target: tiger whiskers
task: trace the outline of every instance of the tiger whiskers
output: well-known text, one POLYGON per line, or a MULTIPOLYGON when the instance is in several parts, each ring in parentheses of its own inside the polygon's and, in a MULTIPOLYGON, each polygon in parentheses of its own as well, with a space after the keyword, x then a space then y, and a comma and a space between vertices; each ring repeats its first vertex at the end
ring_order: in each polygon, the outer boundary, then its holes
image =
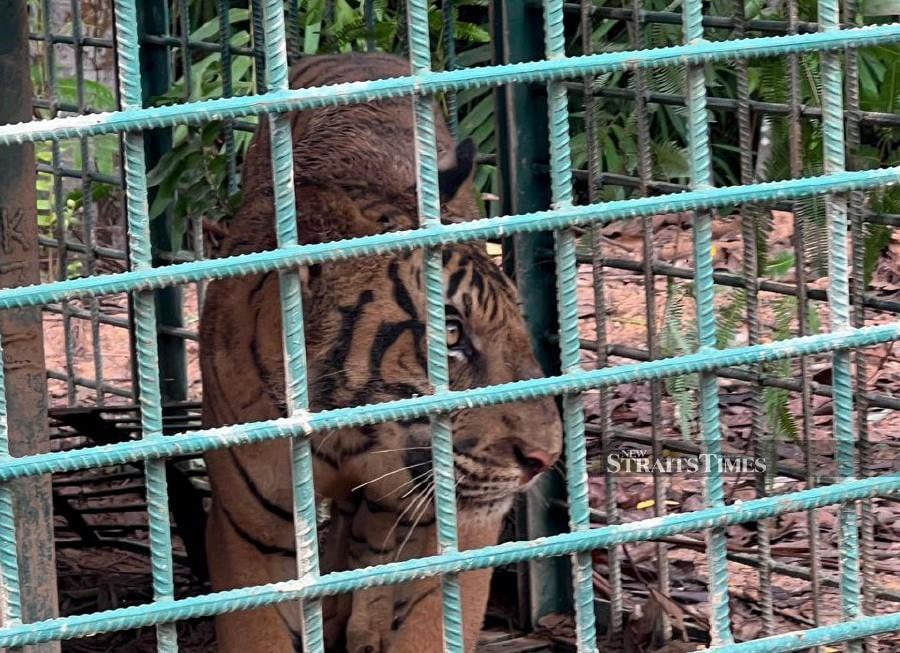
POLYGON ((432 480, 427 488, 418 499, 419 507, 415 513, 412 525, 408 530, 404 539, 397 551, 394 558, 395 561, 399 560, 403 550, 431 503, 431 498, 433 497, 434 481, 432 480))
POLYGON ((426 461, 417 463, 392 470, 370 480, 353 487, 351 491, 354 492, 366 486, 381 480, 392 475, 418 467, 426 464, 430 465, 430 461, 426 461))
POLYGON ((396 530, 406 514, 415 508, 421 500, 423 496, 427 496, 433 482, 428 471, 416 478, 426 477, 418 482, 400 498, 404 499, 412 494, 424 486, 425 488, 419 496, 409 502, 405 508, 399 513, 396 520, 386 534, 381 546, 384 549, 390 538, 395 535, 396 530))
MULTIPOLYGON (((416 483, 431 473, 431 470, 427 470, 414 477, 379 497, 374 501, 379 502, 383 500, 396 492, 400 491, 407 486, 416 483)), ((410 493, 408 492, 403 495, 399 498, 405 498, 410 493)))

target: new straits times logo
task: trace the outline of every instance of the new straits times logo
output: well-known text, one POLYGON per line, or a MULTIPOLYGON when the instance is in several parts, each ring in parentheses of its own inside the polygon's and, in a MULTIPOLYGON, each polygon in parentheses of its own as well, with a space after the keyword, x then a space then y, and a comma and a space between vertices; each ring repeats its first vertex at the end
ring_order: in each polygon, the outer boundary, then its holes
POLYGON ((750 456, 700 453, 696 454, 671 454, 654 457, 650 451, 638 449, 625 449, 608 453, 600 459, 601 470, 617 475, 634 474, 694 475, 701 474, 738 475, 764 473, 768 467, 765 459, 750 456))

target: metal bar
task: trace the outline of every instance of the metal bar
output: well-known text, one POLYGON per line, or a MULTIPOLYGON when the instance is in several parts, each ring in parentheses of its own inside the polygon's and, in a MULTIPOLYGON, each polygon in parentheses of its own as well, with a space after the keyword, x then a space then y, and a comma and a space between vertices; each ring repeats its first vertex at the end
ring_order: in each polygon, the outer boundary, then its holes
MULTIPOLYGON (((602 228, 598 225, 591 230, 591 266, 594 306, 594 320, 598 345, 595 367, 599 369, 608 366, 607 353, 605 283, 603 239, 602 228)), ((594 77, 586 77, 583 81, 584 90, 583 101, 588 160, 588 199, 591 204, 599 201, 597 180, 602 170, 596 130, 596 105, 594 95, 587 91, 594 85, 594 77)), ((607 564, 610 589, 608 641, 615 642, 621 640, 623 627, 623 597, 620 552, 617 546, 607 550, 607 564)), ((588 55, 593 54, 593 28, 591 18, 592 0, 581 0, 580 25, 582 53, 588 55)), ((616 479, 611 470, 606 470, 604 487, 604 504, 609 523, 619 523, 616 495, 616 479)), ((599 419, 601 426, 601 438, 605 441, 611 425, 611 415, 608 389, 601 389, 598 393, 599 419)), ((575 260, 577 270, 578 256, 575 260)))
MULTIPOLYGON (((709 355, 716 348, 716 324, 714 308, 714 296, 712 248, 712 212, 700 211, 694 215, 693 234, 693 248, 696 271, 694 285, 699 353, 709 355)), ((688 107, 687 126, 692 188, 702 190, 710 188, 713 184, 706 98, 705 70, 702 64, 692 63, 687 72, 688 107)), ((729 602, 727 556, 727 538, 725 530, 712 528, 706 531, 709 584, 711 641, 713 646, 732 643, 729 602)), ((700 426, 705 453, 715 458, 721 457, 721 434, 719 418, 718 381, 714 374, 706 373, 699 376, 700 426)), ((683 18, 684 44, 695 47, 705 40, 702 22, 702 0, 685 0, 683 18)), ((724 483, 719 469, 712 468, 705 484, 705 498, 708 505, 715 507, 724 506, 724 483)))
MULTIPOLYGON (((92 321, 96 320, 97 324, 105 324, 126 329, 131 329, 131 324, 126 318, 118 318, 101 313, 94 316, 92 312, 70 307, 67 309, 69 317, 92 321)), ((168 327, 164 325, 158 325, 157 328, 158 333, 193 341, 198 341, 199 337, 196 331, 192 331, 184 328, 180 328, 168 327)), ((54 305, 50 305, 43 308, 44 312, 56 314, 62 314, 62 309, 58 306, 54 305)))
MULTIPOLYGON (((757 242, 760 232, 760 213, 764 208, 752 203, 740 205, 742 244, 742 275, 745 281, 746 324, 749 344, 754 345, 760 342, 759 303, 759 259, 757 242)), ((737 113, 741 185, 754 182, 753 137, 749 99, 750 94, 748 65, 746 60, 736 61, 738 107, 737 113)), ((772 585, 771 522, 764 520, 757 524, 757 541, 761 563, 758 572, 760 610, 763 635, 772 635, 775 631, 775 622, 772 585)), ((754 444, 757 458, 770 463, 774 463, 774 450, 771 437, 767 437, 767 425, 763 414, 762 399, 763 386, 759 377, 762 371, 759 365, 752 365, 749 372, 755 377, 750 384, 749 408, 751 416, 750 439, 754 444)), ((733 32, 734 39, 744 38, 748 27, 743 0, 734 0, 733 7, 735 24, 733 32)), ((772 478, 767 466, 757 474, 757 496, 764 496, 768 493, 772 478)))
MULTIPOLYGON (((138 388, 141 404, 141 428, 143 441, 153 443, 163 441, 159 370, 156 331, 156 309, 154 295, 150 290, 140 290, 133 293, 138 388)), ((174 584, 172 568, 172 552, 165 461, 147 461, 145 467, 151 564, 154 600, 166 602, 174 599, 174 584)), ((128 133, 123 137, 130 261, 132 271, 149 270, 152 266, 146 178, 146 161, 143 133, 128 133)), ((115 0, 118 78, 121 104, 125 110, 142 107, 142 80, 138 39, 138 17, 134 3, 124 0, 115 0)), ((177 634, 173 624, 159 624, 156 630, 158 652, 167 653, 177 651, 177 634)))
MULTIPOLYGON (((676 12, 643 10, 639 16, 635 17, 630 9, 604 6, 594 6, 593 14, 602 18, 618 20, 628 22, 638 22, 677 25, 682 25, 682 14, 676 12)), ((753 31, 760 31, 782 34, 787 32, 784 21, 768 20, 752 20, 747 22, 746 29, 753 31)), ((720 16, 713 16, 703 15, 702 20, 703 28, 734 29, 737 24, 737 19, 720 16)), ((814 22, 799 23, 801 31, 810 32, 816 31, 818 24, 814 22)), ((567 2, 564 7, 567 12, 574 14, 579 6, 573 2, 567 2)))
POLYGON ((135 108, 119 111, 0 126, 0 145, 29 141, 50 140, 186 124, 198 124, 212 120, 270 113, 281 113, 315 107, 346 105, 390 97, 433 94, 447 91, 496 86, 513 81, 517 83, 561 80, 608 72, 670 66, 691 65, 744 58, 769 57, 794 52, 827 51, 856 47, 865 47, 900 42, 900 24, 872 26, 828 32, 700 43, 641 51, 613 52, 577 57, 562 57, 551 60, 429 72, 390 79, 337 84, 332 86, 277 91, 255 96, 245 96, 142 109, 135 108))
MULTIPOLYGON (((756 376, 746 371, 736 368, 718 368, 715 373, 720 377, 749 382, 758 377, 763 385, 798 392, 802 391, 801 383, 793 379, 787 379, 769 375, 762 375, 756 376)), ((608 345, 608 355, 626 358, 637 361, 644 361, 653 360, 645 350, 617 345, 608 345)), ((871 406, 895 410, 900 410, 900 398, 885 394, 875 393, 867 393, 867 400, 871 406)), ((817 396, 832 397, 832 392, 831 386, 817 383, 809 382, 809 388, 811 393, 817 396)), ((582 339, 581 348, 591 350, 596 349, 596 343, 582 339)))
MULTIPOLYGON (((651 266, 653 273, 677 278, 690 279, 695 273, 695 269, 665 263, 653 262, 651 266)), ((797 287, 787 283, 761 279, 759 283, 759 290, 782 295, 799 297, 800 293, 797 287)), ((867 308, 894 313, 900 313, 900 302, 896 301, 878 299, 867 295, 863 298, 864 304, 867 308)), ((716 271, 713 275, 714 282, 718 285, 736 288, 743 288, 747 285, 744 277, 732 273, 716 271)), ((606 267, 636 272, 640 272, 642 268, 642 262, 626 259, 607 258, 606 267)), ((806 298, 818 301, 828 301, 828 291, 824 289, 811 289, 806 292, 806 298)), ((580 256, 578 261, 583 263, 590 262, 588 257, 580 256)), ((853 301, 859 301, 852 293, 853 301)))
MULTIPOLYGON (((305 340, 300 278, 298 269, 287 269, 278 274, 282 313, 282 335, 285 364, 286 403, 288 418, 295 415, 304 416, 309 405, 305 340)), ((297 572, 299 578, 316 579, 319 572, 316 499, 313 483, 312 453, 308 439, 296 438, 291 441, 293 504, 297 572)), ((282 114, 269 117, 276 228, 278 247, 295 246, 298 242, 296 203, 294 188, 293 144, 290 121, 287 115, 282 114)), ((264 51, 264 78, 269 92, 287 89, 289 84, 283 0, 266 0, 260 5, 262 40, 264 51)), ((301 632, 304 651, 322 653, 324 649, 322 609, 320 600, 311 600, 300 603, 301 632)))
MULTIPOLYGON (((443 5, 443 35, 446 62, 445 70, 457 70, 455 32, 455 15, 456 11, 454 0, 444 0, 443 5)), ((451 134, 455 140, 459 140, 459 121, 457 97, 456 91, 449 91, 445 94, 447 106, 448 121, 451 134)))
MULTIPOLYGON (((748 105, 751 110, 762 113, 781 115, 791 115, 791 104, 748 100, 748 105)), ((900 117, 896 114, 877 112, 866 112, 860 111, 859 116, 862 122, 884 126, 900 126, 900 117)), ((648 103, 672 106, 686 106, 686 98, 682 95, 670 94, 655 92, 643 92, 648 103)), ((596 85, 591 90, 596 96, 634 100, 636 96, 637 90, 596 85)), ((721 109, 738 110, 739 100, 730 98, 707 96, 707 106, 712 109, 721 109)), ((823 115, 820 107, 803 105, 799 106, 800 114, 805 117, 819 118, 823 115)), ((567 82, 568 89, 581 93, 585 91, 584 86, 573 82, 567 82)))
MULTIPOLYGON (((163 401, 177 401, 187 397, 187 367, 186 352, 183 340, 163 334, 157 340, 161 396, 163 401)), ((167 46, 142 47, 140 54, 141 70, 146 71, 141 80, 142 98, 145 103, 167 91, 171 83, 171 68, 170 53, 167 46)), ((137 7, 138 29, 143 33, 169 34, 170 25, 169 6, 167 0, 143 0, 137 7)), ((151 248, 154 266, 166 265, 164 253, 180 249, 182 243, 172 241, 172 212, 167 212, 150 222, 151 248)), ((155 292, 156 318, 160 324, 175 328, 183 327, 182 306, 183 302, 181 287, 169 287, 155 292)), ((145 166, 148 171, 154 169, 164 154, 172 148, 172 134, 170 129, 159 129, 148 132, 144 138, 145 166)), ((153 188, 148 191, 148 204, 152 204, 159 188, 153 188)), ((189 64, 184 76, 190 78, 189 64)), ((189 29, 180 18, 182 22, 181 29, 189 29)))
MULTIPOLYGON (((669 515, 658 520, 646 520, 554 535, 537 541, 509 542, 492 546, 341 572, 163 602, 158 602, 0 629, 0 646, 14 646, 56 639, 67 639, 240 610, 245 610, 281 602, 303 600, 352 591, 359 588, 394 584, 436 575, 499 566, 543 556, 556 556, 608 547, 609 545, 643 541, 715 527, 719 528, 838 503, 900 493, 900 475, 855 480, 783 496, 747 500, 738 511, 732 505, 669 515)), ((756 640, 746 643, 708 649, 717 652, 761 652, 800 650, 816 643, 829 643, 900 628, 900 612, 876 617, 869 617, 812 630, 756 640)))
MULTIPOLYGON (((800 178, 803 174, 803 136, 800 101, 801 94, 800 69, 799 55, 792 54, 787 57, 789 84, 789 144, 790 174, 792 178, 800 178)), ((812 390, 808 359, 802 355, 798 360, 802 415, 801 424, 807 487, 813 488, 817 485, 816 472, 812 449, 814 427, 812 417, 812 390)), ((804 217, 793 209, 794 219, 794 253, 795 257, 798 335, 803 336, 808 333, 808 298, 806 256, 806 227, 804 217)), ((819 551, 820 535, 817 516, 814 510, 809 510, 807 516, 810 551, 810 575, 813 625, 821 625, 821 584, 819 578, 820 556, 819 551)), ((798 0, 787 0, 789 33, 796 33, 798 0)), ((820 653, 820 649, 815 649, 813 653, 820 653)))
MULTIPOLYGON (((51 146, 51 159, 50 172, 52 183, 51 198, 55 237, 57 244, 57 255, 56 276, 58 281, 65 281, 68 276, 68 250, 62 245, 65 241, 68 227, 64 206, 62 180, 57 171, 61 165, 61 155, 59 142, 53 142, 51 146)), ((46 86, 46 98, 49 104, 50 117, 54 118, 59 114, 56 105, 56 48, 48 47, 45 52, 46 86)), ((66 302, 62 302, 63 334, 63 349, 66 371, 70 377, 74 376, 74 346, 66 302)), ((49 0, 42 0, 41 8, 43 33, 48 41, 52 30, 51 23, 51 5, 49 0)), ((75 403, 75 384, 69 379, 66 384, 67 394, 66 398, 69 406, 75 403)))
MULTIPOLYGON (((82 224, 82 236, 85 246, 82 259, 85 271, 89 277, 97 274, 97 265, 95 219, 93 196, 93 186, 96 172, 91 164, 88 138, 79 139, 81 159, 81 182, 83 215, 82 224)), ((72 13, 72 25, 75 48, 74 56, 78 112, 83 115, 86 111, 84 67, 82 37, 81 1, 71 0, 70 5, 72 13)), ((105 401, 104 395, 102 343, 100 333, 100 320, 99 301, 93 297, 90 301, 90 312, 92 356, 94 364, 94 375, 96 382, 95 403, 102 406, 105 401)), ((75 309, 68 307, 70 317, 75 309)), ((63 246, 69 246, 66 241, 63 246)))
MULTIPOLYGON (((865 270, 866 231, 864 226, 865 196, 861 191, 850 192, 847 206, 852 239, 851 269, 853 288, 850 322, 855 326, 866 324, 865 300, 867 285, 865 270)), ((877 614, 877 604, 874 591, 876 580, 875 557, 876 553, 875 542, 876 521, 873 507, 870 502, 862 502, 859 507, 860 513, 860 563, 862 574, 863 614, 877 614)), ((857 158, 860 146, 860 102, 859 63, 856 50, 848 50, 845 54, 846 120, 846 143, 850 159, 850 169, 858 169, 857 158)), ((869 438, 868 367, 864 351, 857 351, 854 356, 856 377, 854 387, 856 407, 856 428, 859 440, 860 471, 862 476, 870 475, 872 444, 869 438)), ((844 21, 853 22, 857 16, 857 0, 843 0, 844 21)), ((876 638, 869 638, 863 641, 863 647, 866 653, 878 653, 880 647, 876 638)))
POLYGON ((368 405, 364 414, 350 407, 314 413, 298 413, 296 417, 264 421, 246 425, 193 431, 155 441, 138 441, 93 447, 83 450, 23 456, 0 463, 0 483, 15 478, 95 467, 102 467, 174 455, 190 455, 209 450, 280 438, 299 436, 319 431, 395 421, 406 421, 436 413, 445 413, 460 409, 530 400, 540 397, 582 392, 612 385, 711 371, 724 367, 745 365, 754 361, 762 363, 805 355, 870 346, 900 339, 900 324, 883 325, 785 340, 763 345, 695 353, 677 358, 630 364, 551 377, 521 381, 465 391, 449 391, 438 398, 432 395, 368 405))
MULTIPOLYGON (((650 360, 656 360, 659 356, 654 266, 653 217, 645 214, 642 218, 642 264, 640 270, 643 274, 646 328, 646 345, 650 360)), ((634 110, 636 122, 636 139, 638 161, 639 191, 641 196, 648 196, 652 174, 652 161, 650 127, 647 107, 646 80, 646 70, 634 70, 633 75, 635 92, 634 99, 634 110)), ((643 0, 633 0, 631 10, 633 19, 629 26, 630 48, 635 49, 644 49, 643 16, 643 0)), ((670 570, 668 558, 668 545, 660 541, 657 545, 657 559, 656 564, 659 591, 667 597, 670 593, 670 570)), ((666 514, 666 488, 668 479, 654 467, 653 475, 654 495, 653 516, 658 518, 666 514)), ((659 381, 651 380, 649 384, 651 415, 661 415, 662 389, 659 381)), ((662 454, 659 421, 654 419, 650 426, 652 455, 658 460, 662 454)), ((663 642, 671 639, 671 624, 667 615, 661 613, 658 627, 663 642)))
MULTIPOLYGON (((555 232, 555 246, 561 370, 568 375, 581 372, 579 349, 577 285, 576 235, 570 228, 555 232)), ((583 401, 579 393, 565 393, 562 398, 564 448, 570 527, 573 533, 590 529, 583 401)), ((568 104, 566 86, 558 81, 549 81, 547 86, 552 209, 563 210, 573 205, 568 104)), ((572 569, 575 616, 576 645, 579 653, 597 652, 597 638, 593 599, 593 561, 590 553, 579 553, 572 556, 572 569)), ((565 41, 562 0, 543 0, 546 57, 548 61, 565 58, 565 41)))
POLYGON ((0 309, 46 304, 77 297, 87 297, 187 283, 201 279, 215 279, 271 271, 301 265, 477 240, 607 222, 622 218, 661 213, 671 213, 747 202, 810 196, 831 190, 836 191, 883 186, 900 181, 900 166, 892 168, 840 173, 796 180, 691 191, 677 194, 608 202, 601 204, 485 219, 361 237, 338 242, 287 246, 265 252, 171 265, 161 268, 136 270, 90 278, 81 278, 14 289, 0 289, 0 309))
MULTIPOLYGON (((547 129, 546 92, 536 96, 527 85, 513 84, 495 88, 497 135, 497 171, 500 200, 498 210, 506 214, 546 210, 550 205, 550 188, 532 162, 546 163, 549 159, 547 129)), ((557 375, 560 371, 559 348, 553 336, 558 333, 557 293, 552 231, 507 235, 503 241, 503 265, 506 273, 515 278, 533 350, 544 374, 557 375)), ((562 557, 527 562, 527 573, 519 574, 519 615, 524 629, 532 629, 547 614, 572 612, 571 571, 569 559, 562 557)), ((544 51, 544 35, 540 15, 517 0, 490 2, 492 37, 492 64, 502 64, 540 59, 544 51)), ((532 539, 566 531, 566 515, 547 509, 547 497, 565 499, 565 483, 559 471, 551 470, 539 477, 538 485, 520 499, 516 517, 516 536, 521 539, 532 539)))
MULTIPOLYGON (((847 241, 848 222, 846 197, 833 193, 826 196, 825 209, 829 232, 829 320, 832 331, 840 331, 851 327, 847 241)), ((822 85, 823 130, 824 168, 825 173, 844 171, 845 167, 845 145, 843 99, 843 84, 840 55, 830 52, 820 54, 822 85)), ((855 425, 853 419, 853 396, 850 351, 835 351, 832 360, 833 390, 833 416, 838 472, 844 479, 853 479, 856 475, 855 425)), ((861 615, 860 598, 858 523, 857 506, 851 502, 840 505, 839 520, 839 552, 841 575, 841 610, 844 620, 856 619, 861 615)), ((838 0, 818 0, 818 13, 822 33, 840 33, 838 0)), ((861 649, 860 641, 850 641, 847 645, 847 653, 859 653, 861 649)))
POLYGON ((71 380, 75 386, 91 389, 101 393, 124 397, 133 398, 135 394, 131 391, 105 382, 98 383, 96 379, 88 379, 77 375, 73 376, 64 371, 49 369, 47 371, 47 377, 51 379, 62 381, 67 383, 71 380))
MULTIPOLYGON (((458 544, 454 460, 451 424, 449 415, 431 415, 431 451, 433 466, 435 514, 437 522, 438 553, 442 555, 458 551, 458 544)), ((425 251, 424 277, 427 319, 426 328, 428 380, 437 398, 449 391, 443 277, 443 260, 440 245, 425 251)), ((414 98, 416 175, 418 210, 421 226, 425 229, 442 224, 438 187, 437 152, 432 98, 423 95, 414 98)), ((431 56, 427 0, 408 0, 407 5, 408 39, 412 72, 417 75, 431 71, 431 56)), ((463 617, 459 578, 455 575, 444 575, 442 581, 443 650, 448 653, 461 653, 466 649, 463 634, 463 617)))

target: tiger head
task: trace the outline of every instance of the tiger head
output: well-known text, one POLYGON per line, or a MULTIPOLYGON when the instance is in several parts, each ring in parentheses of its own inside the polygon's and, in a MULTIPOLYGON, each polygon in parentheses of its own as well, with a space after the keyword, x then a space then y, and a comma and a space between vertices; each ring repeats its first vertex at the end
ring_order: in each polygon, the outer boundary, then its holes
MULTIPOLYGON (((427 376, 426 314, 423 269, 425 254, 419 251, 403 255, 375 257, 325 266, 310 277, 310 349, 313 408, 322 409, 359 405, 432 393, 427 376)), ((534 378, 541 375, 520 310, 515 287, 479 244, 466 244, 444 248, 443 261, 449 382, 450 390, 462 390, 534 378)), ((516 492, 529 486, 533 479, 556 462, 561 452, 561 427, 556 405, 551 397, 526 402, 458 410, 450 415, 459 508, 477 513, 507 511, 516 492)), ((431 427, 427 418, 365 426, 322 436, 313 446, 316 456, 354 485, 343 490, 364 488, 367 500, 383 504, 382 508, 397 511, 431 490, 432 466, 431 427)))

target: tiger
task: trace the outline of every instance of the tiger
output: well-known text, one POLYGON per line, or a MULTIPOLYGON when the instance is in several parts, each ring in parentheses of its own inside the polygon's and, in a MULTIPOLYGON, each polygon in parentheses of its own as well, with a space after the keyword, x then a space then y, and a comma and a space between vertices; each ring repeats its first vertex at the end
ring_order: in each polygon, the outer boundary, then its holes
MULTIPOLYGON (((300 267, 308 367, 309 410, 320 411, 431 394, 425 351, 424 251, 417 250, 300 267)), ((423 418, 311 434, 310 439, 316 497, 331 500, 331 518, 322 547, 322 572, 354 568, 436 553, 430 421, 423 418)), ((354 115, 350 107, 291 114, 298 233, 305 244, 414 228, 419 224, 415 185, 412 106, 409 100, 368 104, 354 115), (357 138, 345 139, 351 126, 357 138)), ((296 578, 290 441, 275 440, 205 453, 212 496, 207 525, 207 558, 213 591, 296 578)), ((278 274, 273 272, 210 281, 200 321, 200 366, 203 385, 202 418, 205 429, 287 416, 278 274)), ((541 398, 515 404, 462 409, 451 414, 460 550, 495 544, 514 497, 559 460, 562 428, 554 399, 541 398)), ((516 288, 477 242, 442 248, 450 389, 461 390, 542 376, 520 310, 516 288)), ((439 578, 429 578, 394 587, 373 588, 324 600, 326 650, 355 653, 441 651, 441 597, 439 578)), ((267 130, 263 123, 254 136, 243 169, 243 196, 219 255, 231 256, 276 248, 267 130)), ((303 651, 299 607, 293 603, 216 616, 217 649, 223 653, 303 651)), ((475 158, 470 146, 456 145, 436 109, 440 196, 443 221, 477 218, 471 181, 475 158)), ((384 55, 313 57, 301 60, 290 76, 293 87, 408 74, 409 62, 384 55)), ((486 611, 491 569, 460 573, 465 649, 472 652, 486 611)))

